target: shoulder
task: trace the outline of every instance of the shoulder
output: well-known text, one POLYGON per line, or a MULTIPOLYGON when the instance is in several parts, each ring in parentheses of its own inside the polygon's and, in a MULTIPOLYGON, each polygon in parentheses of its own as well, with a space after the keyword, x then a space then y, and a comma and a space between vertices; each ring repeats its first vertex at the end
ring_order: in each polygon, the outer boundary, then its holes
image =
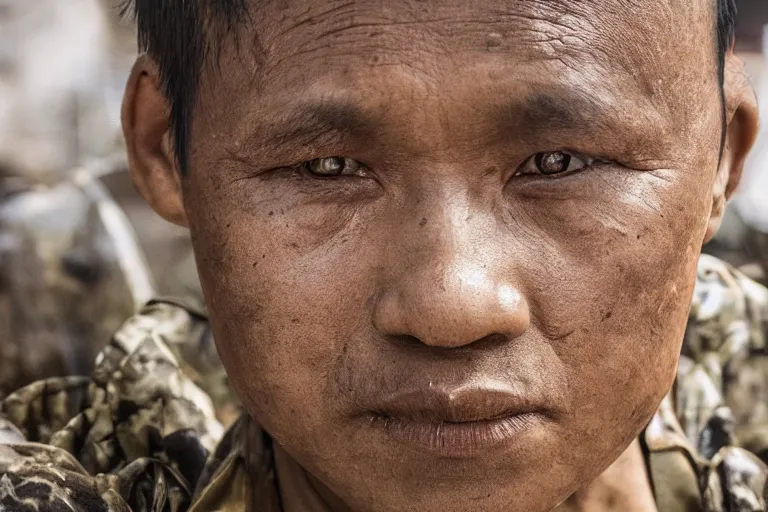
POLYGON ((766 350, 766 334, 768 330, 768 290, 726 263, 711 256, 702 255, 698 265, 695 287, 675 385, 644 434, 649 457, 652 478, 662 505, 666 503, 693 503, 701 509, 716 511, 763 511, 766 506, 768 469, 760 458, 768 447, 768 360, 766 350))
POLYGON ((697 278, 674 391, 674 401, 676 412, 686 436, 703 455, 712 458, 722 446, 741 446, 768 461, 768 346, 765 339, 768 334, 768 289, 753 281, 731 266, 711 256, 703 255, 699 262, 697 278))
POLYGON ((10 443, 0 447, 0 509, 23 510, 58 501, 71 508, 62 506, 62 510, 119 512, 145 509, 144 505, 158 499, 171 503, 188 504, 208 456, 223 435, 223 426, 216 420, 212 400, 185 373, 171 346, 189 340, 196 340, 205 327, 199 315, 181 306, 165 302, 153 302, 124 324, 98 358, 96 368, 90 378, 53 379, 35 383, 10 395, 0 403, 0 440, 10 443), (11 505, 21 502, 30 505, 20 509, 11 505))
POLYGON ((766 349, 766 330, 768 330, 768 289, 747 277, 730 265, 712 256, 702 255, 699 261, 695 288, 691 307, 690 324, 686 338, 686 349, 692 352, 717 349, 727 344, 730 352, 735 352, 742 349, 762 350, 766 349))
POLYGON ((94 477, 88 475, 82 467, 69 453, 44 445, 31 443, 18 445, 0 445, 0 510, 14 511, 63 510, 74 512, 130 512, 128 505, 120 496, 107 477, 102 476, 94 477))
POLYGON ((751 452, 735 446, 723 446, 711 457, 705 456, 696 449, 686 435, 677 418, 671 399, 667 396, 641 438, 647 455, 648 467, 659 510, 705 510, 713 512, 737 511, 742 512, 762 512, 768 508, 768 467, 751 452))

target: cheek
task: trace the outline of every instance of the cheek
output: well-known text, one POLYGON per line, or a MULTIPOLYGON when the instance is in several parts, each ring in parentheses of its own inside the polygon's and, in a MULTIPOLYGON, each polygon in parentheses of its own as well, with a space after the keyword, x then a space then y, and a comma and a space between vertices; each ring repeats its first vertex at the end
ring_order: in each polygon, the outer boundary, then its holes
POLYGON ((528 273, 534 323, 551 342, 567 369, 582 414, 592 413, 605 420, 607 411, 614 410, 617 416, 634 416, 638 425, 643 425, 672 384, 686 323, 697 263, 706 226, 708 207, 704 186, 687 183, 682 172, 660 173, 604 173, 593 183, 585 185, 568 199, 555 204, 530 198, 524 200, 525 213, 536 219, 537 237, 547 241, 537 246, 536 265, 531 265, 528 273))
POLYGON ((328 417, 336 412, 329 403, 331 376, 336 374, 347 345, 371 318, 367 305, 375 287, 372 276, 378 252, 375 242, 367 237, 363 226, 376 209, 368 209, 364 218, 355 207, 341 203, 321 204, 298 199, 294 201, 262 196, 258 201, 248 200, 248 188, 231 191, 216 201, 208 200, 204 209, 191 208, 190 225, 201 278, 220 355, 233 385, 249 412, 277 437, 292 436, 293 429, 300 423, 303 432, 312 430, 328 423, 328 417))

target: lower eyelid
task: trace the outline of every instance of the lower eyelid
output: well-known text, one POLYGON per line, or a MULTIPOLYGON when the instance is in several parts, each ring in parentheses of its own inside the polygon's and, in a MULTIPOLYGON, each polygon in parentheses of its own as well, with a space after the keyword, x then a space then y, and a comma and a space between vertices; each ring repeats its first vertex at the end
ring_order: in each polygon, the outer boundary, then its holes
POLYGON ((595 161, 591 163, 588 162, 583 166, 577 169, 570 171, 565 171, 558 174, 554 174, 548 175, 537 172, 522 173, 518 172, 513 175, 513 178, 521 178, 533 180, 533 179, 542 180, 556 180, 561 178, 565 178, 593 170, 599 166, 601 162, 595 161))
MULTIPOLYGON (((359 168, 355 172, 349 173, 344 173, 333 176, 320 176, 311 174, 305 167, 306 162, 283 169, 290 172, 291 176, 296 178, 309 179, 322 182, 323 181, 329 181, 342 180, 346 178, 370 178, 369 169, 361 164, 359 168)), ((277 171, 281 171, 279 168, 277 171)))

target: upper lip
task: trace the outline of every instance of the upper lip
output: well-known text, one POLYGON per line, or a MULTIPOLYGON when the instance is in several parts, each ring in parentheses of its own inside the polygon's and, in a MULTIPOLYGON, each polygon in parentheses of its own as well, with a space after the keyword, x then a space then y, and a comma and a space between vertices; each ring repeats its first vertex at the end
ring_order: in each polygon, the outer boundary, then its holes
POLYGON ((438 386, 431 385, 425 388, 407 390, 390 394, 382 399, 372 411, 377 415, 420 423, 466 423, 491 422, 514 416, 542 412, 544 407, 528 396, 522 395, 507 385, 491 383, 482 385, 438 386))

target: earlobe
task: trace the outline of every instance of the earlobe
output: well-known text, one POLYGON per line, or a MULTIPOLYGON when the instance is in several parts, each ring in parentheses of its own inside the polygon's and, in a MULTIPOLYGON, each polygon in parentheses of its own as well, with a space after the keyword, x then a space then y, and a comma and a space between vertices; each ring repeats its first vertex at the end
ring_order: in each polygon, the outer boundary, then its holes
POLYGON ((712 239, 720 226, 727 202, 738 187, 746 158, 757 137, 759 126, 758 106, 754 91, 745 71, 743 62, 731 50, 726 57, 725 69, 724 96, 726 109, 726 124, 725 143, 720 164, 714 184, 711 213, 705 237, 705 243, 712 239))
POLYGON ((187 222, 183 204, 181 181, 181 175, 174 152, 170 127, 170 110, 168 101, 161 88, 161 83, 157 67, 152 59, 146 55, 142 55, 136 61, 127 84, 122 107, 121 118, 131 176, 138 190, 151 207, 163 218, 173 223, 187 227, 187 222))

